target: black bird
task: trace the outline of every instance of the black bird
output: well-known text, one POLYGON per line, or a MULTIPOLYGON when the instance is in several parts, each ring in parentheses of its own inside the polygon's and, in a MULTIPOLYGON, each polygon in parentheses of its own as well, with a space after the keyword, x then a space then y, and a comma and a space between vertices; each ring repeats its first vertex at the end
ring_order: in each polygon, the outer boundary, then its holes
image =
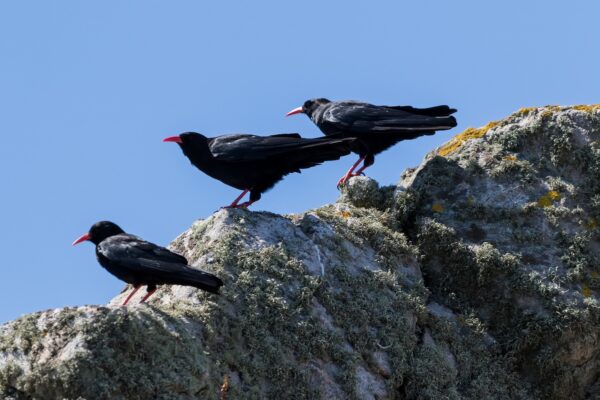
POLYGON ((193 165, 210 176, 228 185, 244 191, 227 207, 244 208, 249 206, 260 199, 262 194, 272 187, 287 174, 318 165, 325 161, 335 160, 350 153, 354 138, 316 138, 312 139, 302 138, 296 133, 261 136, 245 134, 233 134, 209 138, 194 132, 189 132, 166 138, 162 141, 178 143, 184 154, 193 165), (248 191, 250 194, 249 201, 238 204, 248 191))
POLYGON ((96 254, 98 262, 109 272, 121 280, 133 285, 134 288, 122 305, 126 305, 142 285, 147 285, 147 292, 141 301, 141 304, 150 297, 157 289, 157 285, 166 284, 192 286, 213 293, 217 294, 223 283, 219 278, 209 273, 188 266, 186 258, 161 247, 124 232, 120 227, 110 221, 101 221, 93 225, 88 232, 74 241, 71 245, 75 245, 84 241, 90 241, 96 245, 96 254))
POLYGON ((352 137, 358 139, 353 146, 353 151, 361 157, 338 182, 338 186, 345 183, 350 177, 359 175, 368 167, 374 163, 374 156, 400 141, 434 134, 436 130, 446 130, 456 126, 456 119, 451 116, 456 110, 444 105, 428 108, 416 108, 409 106, 378 106, 366 103, 354 101, 347 101, 333 102, 324 98, 307 100, 303 106, 291 110, 286 116, 302 113, 306 114, 319 128, 325 135, 330 136, 352 137), (356 168, 363 161, 363 167, 353 173, 356 168))

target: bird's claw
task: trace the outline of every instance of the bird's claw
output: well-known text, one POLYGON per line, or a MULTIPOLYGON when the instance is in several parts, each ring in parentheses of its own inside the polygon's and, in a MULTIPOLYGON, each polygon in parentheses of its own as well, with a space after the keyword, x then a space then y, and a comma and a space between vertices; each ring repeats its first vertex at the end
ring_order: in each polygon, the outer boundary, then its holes
POLYGON ((343 186, 348 182, 350 178, 358 176, 365 176, 364 172, 361 172, 357 174, 353 173, 348 175, 346 175, 339 180, 337 184, 337 187, 338 189, 343 186))
POLYGON ((339 181, 338 179, 337 185, 336 185, 338 189, 339 189, 344 186, 347 181, 346 177, 342 177, 339 181))
POLYGON ((221 207, 220 210, 223 209, 247 209, 250 204, 251 206, 252 202, 247 201, 236 205, 230 205, 221 207))

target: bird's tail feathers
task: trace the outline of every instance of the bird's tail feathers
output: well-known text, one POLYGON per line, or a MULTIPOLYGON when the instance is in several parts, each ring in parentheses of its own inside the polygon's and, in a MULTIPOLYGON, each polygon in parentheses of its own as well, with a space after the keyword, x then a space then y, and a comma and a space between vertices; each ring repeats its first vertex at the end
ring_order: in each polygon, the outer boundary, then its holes
POLYGON ((222 280, 216 276, 207 272, 190 267, 188 267, 183 271, 178 272, 174 278, 182 284, 195 287, 209 292, 217 294, 219 293, 219 289, 223 284, 222 280))
POLYGON ((404 111, 413 114, 425 116, 440 117, 448 116, 456 112, 457 110, 446 105, 440 105, 436 106, 427 108, 417 108, 410 106, 388 106, 391 108, 398 110, 404 111))
POLYGON ((421 132, 443 130, 451 129, 457 125, 456 119, 452 116, 438 117, 415 116, 411 118, 389 119, 390 120, 375 121, 370 129, 371 131, 383 133, 388 132, 390 133, 395 132, 400 134, 410 132, 421 132))

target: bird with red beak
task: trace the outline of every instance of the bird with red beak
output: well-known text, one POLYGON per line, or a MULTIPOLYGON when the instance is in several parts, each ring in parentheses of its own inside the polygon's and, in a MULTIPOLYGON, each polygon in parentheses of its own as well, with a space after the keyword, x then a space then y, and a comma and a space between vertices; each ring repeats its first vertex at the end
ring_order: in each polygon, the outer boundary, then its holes
POLYGON ((210 138, 196 132, 187 132, 179 135, 165 138, 163 142, 177 143, 185 155, 195 167, 214 178, 243 192, 227 207, 236 208, 246 208, 261 198, 262 194, 271 188, 287 174, 318 165, 325 161, 335 160, 350 153, 353 138, 321 138, 311 139, 303 138, 297 133, 278 134, 269 136, 259 136, 247 134, 231 134, 210 138), (250 191, 249 201, 239 202, 250 191))
POLYGON ((401 141, 434 134, 438 130, 446 130, 456 126, 456 119, 450 115, 457 111, 444 105, 427 108, 415 108, 411 106, 378 106, 366 103, 354 101, 342 101, 336 102, 323 98, 307 100, 301 107, 294 108, 285 115, 289 116, 302 113, 307 115, 327 137, 343 137, 356 139, 351 150, 359 155, 359 159, 338 182, 338 187, 344 184, 353 176, 361 175, 365 169, 374 163, 374 156, 401 141), (362 167, 354 172, 362 161, 362 167))
POLYGON ((100 221, 93 225, 88 232, 84 234, 74 241, 71 245, 76 245, 85 241, 90 241, 96 245, 96 254, 98 262, 109 272, 118 278, 132 285, 133 289, 122 305, 126 305, 141 286, 147 285, 147 291, 140 303, 145 302, 157 289, 158 285, 165 284, 191 286, 213 293, 217 294, 223 283, 219 278, 212 274, 189 266, 187 261, 183 256, 124 232, 119 226, 109 221, 100 221))

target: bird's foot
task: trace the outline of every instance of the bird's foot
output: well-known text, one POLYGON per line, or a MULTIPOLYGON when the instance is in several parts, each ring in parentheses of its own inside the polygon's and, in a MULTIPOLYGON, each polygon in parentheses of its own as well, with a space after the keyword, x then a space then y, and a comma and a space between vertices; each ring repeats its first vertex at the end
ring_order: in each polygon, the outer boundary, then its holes
POLYGON ((362 176, 366 175, 362 172, 358 173, 353 173, 345 175, 341 178, 340 179, 337 184, 338 189, 345 185, 351 177, 362 176))
POLYGON ((250 205, 254 203, 253 201, 247 201, 239 204, 224 206, 219 209, 247 209, 250 205))
POLYGON ((336 185, 339 190, 342 186, 344 186, 348 178, 347 177, 346 175, 338 180, 337 185, 336 185))
POLYGON ((156 292, 157 288, 156 286, 152 287, 148 287, 146 295, 144 296, 140 302, 140 304, 144 303, 150 296, 156 292))
POLYGON ((245 189, 230 205, 221 207, 220 209, 241 208, 247 208, 248 204, 249 205, 253 203, 248 201, 240 204, 237 203, 251 190, 249 189, 245 189))

